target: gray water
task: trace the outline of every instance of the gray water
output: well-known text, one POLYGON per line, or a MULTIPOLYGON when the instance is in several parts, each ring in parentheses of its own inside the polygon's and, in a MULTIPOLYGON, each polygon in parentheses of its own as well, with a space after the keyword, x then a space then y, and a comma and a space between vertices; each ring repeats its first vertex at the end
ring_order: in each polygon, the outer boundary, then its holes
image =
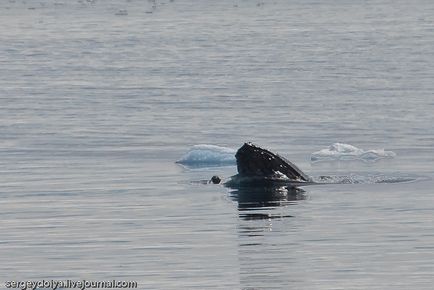
POLYGON ((137 281, 140 289, 432 289, 434 270, 434 95, 434 2, 426 0, 404 1, 373 0, 367 1, 252 1, 242 0, 208 1, 116 1, 5 0, 0 2, 0 283, 11 280, 72 279, 137 281), (234 192, 220 185, 205 185, 195 182, 217 174, 227 177, 236 173, 235 166, 189 169, 173 163, 193 145, 205 143, 236 148, 249 140, 278 152, 310 174, 414 176, 415 182, 388 184, 336 184, 305 187, 303 193, 255 199, 249 192, 234 192), (397 153, 397 157, 376 162, 310 162, 310 153, 340 141, 366 149, 386 148, 397 153))

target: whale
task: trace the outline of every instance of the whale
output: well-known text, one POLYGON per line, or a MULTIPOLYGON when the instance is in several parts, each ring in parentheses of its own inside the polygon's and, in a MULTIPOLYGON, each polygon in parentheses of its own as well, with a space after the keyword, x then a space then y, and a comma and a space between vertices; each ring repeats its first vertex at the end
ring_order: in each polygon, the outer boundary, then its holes
POLYGON ((247 177, 259 177, 266 178, 285 177, 293 181, 306 182, 312 179, 294 164, 285 158, 268 150, 262 148, 249 142, 244 144, 236 153, 237 170, 239 175, 247 177))
MULTIPOLYGON (((242 186, 297 186, 313 184, 312 178, 310 177, 294 164, 280 155, 258 146, 250 142, 246 142, 238 149, 235 155, 238 174, 231 177, 228 181, 224 182, 224 185, 234 188, 242 186)), ((212 183, 220 183, 222 179, 217 176, 213 176, 210 181, 212 183)))
POLYGON ((201 181, 201 183, 210 184, 222 184, 229 188, 236 189, 243 188, 251 192, 254 189, 261 189, 262 192, 270 190, 279 192, 282 188, 289 189, 299 188, 303 186, 310 185, 341 184, 353 184, 392 183, 411 182, 425 178, 421 176, 411 176, 405 175, 389 176, 382 174, 372 174, 328 175, 324 175, 313 177, 309 176, 293 163, 280 155, 250 142, 246 142, 238 150, 234 151, 238 173, 226 179, 223 179, 216 175, 210 179, 201 181))

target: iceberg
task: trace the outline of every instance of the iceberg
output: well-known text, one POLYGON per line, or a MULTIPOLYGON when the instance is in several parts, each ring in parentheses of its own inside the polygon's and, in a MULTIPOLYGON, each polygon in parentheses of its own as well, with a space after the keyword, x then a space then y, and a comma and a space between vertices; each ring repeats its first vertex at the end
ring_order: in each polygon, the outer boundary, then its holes
POLYGON ((387 158, 394 158, 396 155, 396 153, 392 151, 387 151, 383 149, 375 149, 365 150, 361 149, 349 144, 339 143, 335 143, 326 148, 318 151, 311 154, 311 161, 314 162, 322 161, 345 160, 360 160, 368 162, 376 161, 380 159, 387 158))
POLYGON ((232 165, 236 163, 235 155, 236 151, 235 149, 213 145, 199 144, 200 145, 195 145, 178 160, 177 163, 185 165, 194 166, 206 165, 209 166, 228 165, 232 165))

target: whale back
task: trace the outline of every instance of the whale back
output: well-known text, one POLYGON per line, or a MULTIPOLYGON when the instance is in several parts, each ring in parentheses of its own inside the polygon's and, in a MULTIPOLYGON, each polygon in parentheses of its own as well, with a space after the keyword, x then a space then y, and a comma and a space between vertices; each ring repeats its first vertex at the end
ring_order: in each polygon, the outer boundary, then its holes
POLYGON ((272 178, 279 172, 287 176, 290 180, 299 181, 310 181, 310 178, 295 165, 286 159, 265 149, 259 147, 250 143, 245 143, 237 152, 235 156, 237 163, 237 167, 239 175, 247 177, 265 177, 272 178))

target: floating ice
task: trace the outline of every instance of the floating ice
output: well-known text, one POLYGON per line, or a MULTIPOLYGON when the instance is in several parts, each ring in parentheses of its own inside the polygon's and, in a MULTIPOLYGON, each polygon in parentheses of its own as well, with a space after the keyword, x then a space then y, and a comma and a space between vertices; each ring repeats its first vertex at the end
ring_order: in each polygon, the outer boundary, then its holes
POLYGON ((201 145, 195 145, 176 162, 178 163, 188 165, 215 165, 213 166, 220 165, 235 164, 236 161, 235 156, 236 150, 230 148, 213 145, 199 144, 201 145))
POLYGON ((364 150, 348 144, 339 143, 335 143, 326 148, 311 154, 311 161, 316 162, 320 161, 341 160, 353 160, 372 161, 376 161, 383 158, 392 158, 396 156, 396 153, 382 149, 370 150, 364 150))

